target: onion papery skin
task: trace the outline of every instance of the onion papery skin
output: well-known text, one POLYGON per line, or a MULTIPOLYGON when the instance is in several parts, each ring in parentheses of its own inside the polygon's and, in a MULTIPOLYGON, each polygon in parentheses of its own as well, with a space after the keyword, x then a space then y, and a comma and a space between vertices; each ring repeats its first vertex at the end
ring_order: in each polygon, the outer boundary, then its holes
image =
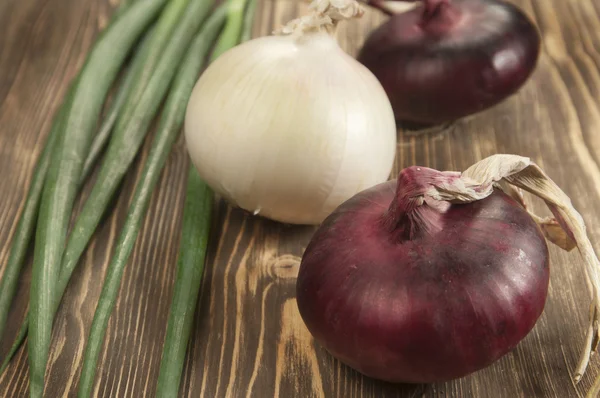
POLYGON ((427 205, 422 206, 422 219, 434 227, 409 239, 390 232, 389 223, 382 222, 395 195, 396 181, 389 181, 357 194, 339 207, 318 227, 303 256, 297 281, 297 304, 303 320, 316 341, 342 362, 368 376, 390 382, 427 383, 459 378, 488 366, 514 348, 532 329, 544 308, 549 282, 549 259, 547 245, 539 228, 524 209, 512 198, 497 189, 485 199, 467 204, 454 204, 441 211, 427 205))
POLYGON ((370 35, 358 55, 358 60, 370 69, 381 82, 391 102, 397 120, 429 125, 452 121, 481 111, 499 103, 516 92, 528 79, 536 67, 540 49, 540 36, 537 29, 527 16, 514 5, 494 0, 450 0, 439 7, 447 7, 427 22, 423 22, 423 6, 393 16, 370 35))

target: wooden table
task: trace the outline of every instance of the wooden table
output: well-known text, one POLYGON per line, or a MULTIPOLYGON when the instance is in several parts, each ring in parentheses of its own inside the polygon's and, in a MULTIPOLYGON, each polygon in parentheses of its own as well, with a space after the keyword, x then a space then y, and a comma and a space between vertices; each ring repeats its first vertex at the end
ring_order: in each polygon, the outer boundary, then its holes
MULTIPOLYGON (((454 382, 410 386, 394 385, 371 380, 340 364, 315 343, 299 317, 294 297, 294 286, 299 260, 314 228, 286 226, 250 215, 219 202, 210 247, 210 253, 181 389, 185 397, 462 397, 582 397, 600 371, 600 363, 596 357, 582 382, 576 387, 571 378, 583 341, 589 300, 578 252, 565 253, 551 246, 552 272, 550 291, 545 311, 535 328, 515 350, 488 368, 454 382)), ((535 20, 542 33, 544 48, 534 78, 514 97, 498 106, 433 134, 415 136, 399 129, 395 171, 414 164, 440 169, 463 170, 475 161, 495 153, 515 153, 533 158, 571 197, 587 222, 592 241, 600 251, 600 0, 518 0, 518 4, 535 20)), ((100 28, 106 24, 115 4, 107 0, 2 0, 0 8, 0 197, 0 264, 5 264, 11 239, 31 176, 55 110, 100 28)), ((154 395, 175 270, 188 159, 181 139, 168 161, 125 274, 100 361, 95 390, 99 397, 150 397, 154 395)), ((108 261, 150 140, 146 142, 144 150, 123 185, 113 214, 105 219, 70 284, 57 319, 47 375, 47 397, 75 396, 84 346, 108 261)), ((294 0, 263 0, 258 7, 254 35, 264 35, 307 8, 294 0)), ((22 397, 28 393, 28 370, 26 350, 21 350, 6 373, 0 376, 0 397, 22 397)), ((354 55, 367 33, 386 17, 369 9, 362 21, 343 25, 338 32, 341 46, 354 55)), ((12 323, 2 341, 0 353, 5 354, 26 308, 31 274, 30 265, 24 274, 10 318, 12 323)), ((528 199, 534 210, 543 211, 541 202, 528 199)))

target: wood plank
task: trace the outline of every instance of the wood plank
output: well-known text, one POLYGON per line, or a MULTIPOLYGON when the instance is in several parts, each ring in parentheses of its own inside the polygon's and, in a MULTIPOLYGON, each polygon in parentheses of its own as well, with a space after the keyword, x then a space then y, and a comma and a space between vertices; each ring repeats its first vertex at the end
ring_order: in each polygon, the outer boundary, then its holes
MULTIPOLYGON (((512 352, 488 368, 456 381, 426 385, 396 385, 372 380, 341 364, 315 343, 301 321, 295 303, 295 278, 301 256, 315 227, 288 226, 252 216, 219 201, 212 233, 208 262, 183 378, 181 395, 185 397, 457 397, 583 397, 600 370, 596 357, 582 382, 576 387, 571 379, 583 341, 589 300, 578 252, 564 253, 551 246, 552 271, 550 292, 544 313, 529 336, 512 352)), ((600 226, 593 222, 600 217, 600 84, 600 3, 596 0, 514 0, 537 22, 543 38, 543 52, 534 76, 518 94, 494 108, 465 119, 435 133, 421 136, 399 129, 395 173, 403 167, 416 164, 442 169, 460 170, 492 153, 515 153, 533 158, 572 198, 574 204, 588 222, 588 230, 595 248, 600 251, 600 226)), ((0 268, 5 264, 10 242, 37 156, 40 152, 52 118, 70 81, 115 5, 106 0, 20 0, 0 1, 0 172, 0 242, 0 268)), ((173 285, 181 224, 187 155, 181 139, 170 157, 148 211, 143 230, 124 275, 117 305, 111 319, 97 374, 95 392, 98 397, 153 397, 173 285)), ((150 136, 132 171, 124 182, 113 214, 106 217, 71 282, 57 318, 47 376, 46 397, 75 396, 85 342, 115 238, 123 224, 130 196, 150 143, 150 136)), ((259 3, 253 34, 261 37, 306 10, 307 3, 294 0, 264 0, 259 3)), ((342 25, 336 34, 342 47, 354 56, 371 30, 386 19, 378 11, 368 10, 362 20, 342 25)), ((0 377, 0 396, 19 397, 28 395, 27 350, 21 350, 5 374, 0 377)), ((5 354, 27 305, 30 269, 23 275, 8 331, 0 343, 0 354, 5 354)), ((542 203, 527 198, 534 211, 545 212, 542 203)))

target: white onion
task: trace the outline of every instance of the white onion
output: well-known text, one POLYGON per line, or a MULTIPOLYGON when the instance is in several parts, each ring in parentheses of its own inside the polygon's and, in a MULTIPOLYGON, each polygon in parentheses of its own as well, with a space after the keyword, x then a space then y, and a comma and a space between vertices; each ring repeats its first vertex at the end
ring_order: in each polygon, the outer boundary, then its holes
POLYGON ((189 154, 200 175, 210 187, 231 203, 244 209, 278 221, 297 224, 318 224, 339 205, 358 192, 388 179, 394 161, 396 142, 395 120, 389 100, 377 79, 362 65, 343 51, 332 36, 321 29, 310 29, 285 36, 269 36, 251 40, 228 51, 215 60, 201 76, 194 89, 188 105, 185 123, 185 136, 189 154))

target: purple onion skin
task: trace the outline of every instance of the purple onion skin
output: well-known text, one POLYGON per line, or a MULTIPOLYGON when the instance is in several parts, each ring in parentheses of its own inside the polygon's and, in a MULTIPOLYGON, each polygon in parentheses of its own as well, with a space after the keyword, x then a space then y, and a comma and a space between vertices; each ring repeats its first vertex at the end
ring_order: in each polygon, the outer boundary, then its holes
POLYGON ((540 37, 536 28, 527 16, 514 5, 494 0, 443 0, 435 13, 429 17, 424 17, 424 6, 393 16, 369 36, 358 56, 358 60, 371 70, 381 83, 390 99, 397 120, 427 124, 434 124, 451 121, 481 111, 498 103, 516 92, 527 80, 536 66, 540 49, 540 37))
POLYGON ((516 201, 498 190, 486 199, 468 204, 451 205, 443 212, 424 204, 418 217, 428 229, 411 229, 405 219, 400 218, 394 230, 390 230, 387 210, 395 195, 395 181, 390 181, 361 192, 343 204, 324 221, 315 233, 302 258, 297 281, 297 303, 302 319, 317 342, 344 363, 368 376, 389 382, 428 383, 459 378, 490 365, 515 347, 530 331, 543 311, 549 283, 549 258, 546 242, 538 227, 516 201))

